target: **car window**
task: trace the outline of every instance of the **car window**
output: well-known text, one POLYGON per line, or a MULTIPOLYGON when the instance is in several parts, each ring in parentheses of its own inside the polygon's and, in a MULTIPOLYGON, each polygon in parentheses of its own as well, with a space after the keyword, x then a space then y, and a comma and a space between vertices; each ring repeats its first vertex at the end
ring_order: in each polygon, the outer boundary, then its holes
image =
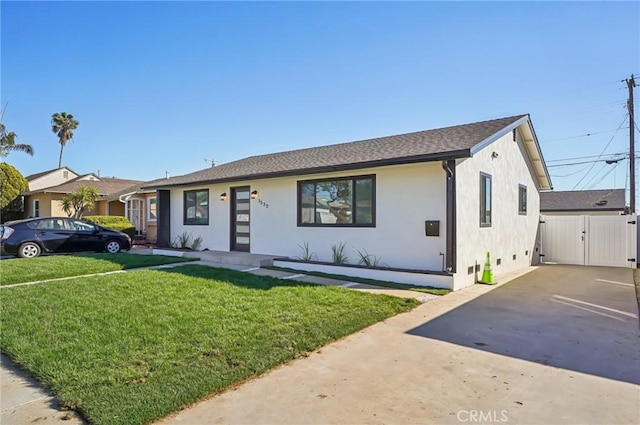
POLYGON ((73 220, 69 222, 69 223, 72 230, 83 231, 93 231, 95 230, 95 226, 89 223, 87 223, 82 221, 74 220, 73 220))
POLYGON ((45 219, 43 220, 39 220, 27 223, 27 226, 32 229, 45 230, 54 228, 53 221, 54 220, 49 219, 45 219))

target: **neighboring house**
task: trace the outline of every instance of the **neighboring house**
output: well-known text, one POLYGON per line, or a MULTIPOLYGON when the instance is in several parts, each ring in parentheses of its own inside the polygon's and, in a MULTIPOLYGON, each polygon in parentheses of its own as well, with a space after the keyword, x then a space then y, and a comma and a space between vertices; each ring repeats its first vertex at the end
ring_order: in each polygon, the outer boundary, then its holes
POLYGON ((105 201, 113 208, 114 203, 118 202, 123 210, 122 215, 126 217, 136 228, 137 233, 144 236, 147 241, 155 243, 157 236, 157 199, 155 189, 142 189, 143 184, 151 184, 156 181, 151 181, 144 183, 139 183, 128 187, 105 198, 105 201))
POLYGON ((29 190, 32 191, 48 187, 56 186, 72 180, 80 176, 76 172, 66 167, 62 167, 60 168, 54 169, 30 175, 25 177, 29 184, 29 190))
POLYGON ((626 214, 628 209, 626 206, 624 189, 608 189, 604 190, 562 191, 557 191, 541 192, 540 197, 540 210, 542 215, 619 215, 626 214))
MULTIPOLYGON (((491 253, 495 276, 526 268, 537 261, 536 242, 540 209, 539 190, 551 190, 551 183, 529 115, 519 116, 380 138, 251 157, 189 174, 144 184, 141 188, 157 190, 158 244, 165 247, 175 235, 186 232, 203 238, 202 248, 226 251, 241 251, 297 258, 303 254, 300 247, 306 244, 322 264, 298 263, 298 268, 328 270, 332 257, 332 245, 345 243, 345 252, 354 264, 359 257, 356 249, 375 256, 396 275, 393 280, 458 289, 473 284, 482 270, 487 251, 491 253)), ((354 267, 348 270, 353 275, 370 275, 371 269, 354 267)))
POLYGON ((130 180, 113 178, 99 177, 92 173, 84 175, 75 177, 68 182, 49 187, 33 190, 23 193, 24 201, 25 217, 31 217, 64 216, 68 215, 62 210, 61 200, 68 194, 77 190, 82 186, 91 186, 96 187, 101 198, 96 204, 95 209, 84 214, 87 215, 114 215, 125 216, 124 205, 117 201, 113 202, 109 201, 105 198, 128 187, 141 183, 139 180, 130 180))

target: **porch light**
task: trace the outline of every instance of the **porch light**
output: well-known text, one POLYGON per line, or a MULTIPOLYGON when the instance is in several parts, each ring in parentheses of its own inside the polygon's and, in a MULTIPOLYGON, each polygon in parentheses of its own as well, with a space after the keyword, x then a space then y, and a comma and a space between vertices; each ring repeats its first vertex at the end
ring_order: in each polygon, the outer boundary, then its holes
POLYGON ((257 199, 258 197, 258 192, 259 191, 255 190, 251 192, 251 199, 257 199))
POLYGON ((225 192, 224 192, 220 194, 220 201, 226 201, 227 197, 227 193, 225 192))

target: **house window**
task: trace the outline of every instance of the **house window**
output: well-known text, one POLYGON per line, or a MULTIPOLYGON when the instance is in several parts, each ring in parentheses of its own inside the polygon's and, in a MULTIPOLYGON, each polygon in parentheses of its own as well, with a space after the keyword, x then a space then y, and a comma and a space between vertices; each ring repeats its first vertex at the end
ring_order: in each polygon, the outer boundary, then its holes
POLYGON ((527 215, 527 187, 523 185, 519 185, 518 209, 520 215, 527 215))
POLYGON ((63 171, 63 177, 64 179, 68 179, 68 171, 64 170, 66 171, 63 171))
POLYGON ((209 189, 205 189, 201 190, 184 191, 184 225, 209 225, 209 189))
POLYGON ((375 176, 359 176, 355 177, 302 181, 298 181, 298 226, 338 226, 375 227, 375 176))
POLYGON ((38 199, 35 199, 33 202, 33 217, 40 217, 40 203, 38 199))
POLYGON ((492 210, 491 175, 483 173, 480 173, 480 227, 490 227, 492 223, 492 210))
POLYGON ((148 199, 148 221, 156 221, 157 219, 157 198, 155 197, 151 197, 149 198, 148 199))

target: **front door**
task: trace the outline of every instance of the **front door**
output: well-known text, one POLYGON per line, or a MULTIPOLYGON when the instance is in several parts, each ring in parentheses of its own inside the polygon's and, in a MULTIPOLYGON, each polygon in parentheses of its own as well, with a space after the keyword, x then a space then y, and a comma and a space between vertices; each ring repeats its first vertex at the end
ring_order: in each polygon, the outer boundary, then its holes
POLYGON ((250 186, 231 188, 231 251, 241 251, 250 252, 250 186))
POLYGON ((144 200, 137 198, 132 198, 127 200, 125 216, 134 226, 136 230, 136 234, 139 235, 144 233, 145 226, 144 219, 145 218, 144 211, 144 200))

